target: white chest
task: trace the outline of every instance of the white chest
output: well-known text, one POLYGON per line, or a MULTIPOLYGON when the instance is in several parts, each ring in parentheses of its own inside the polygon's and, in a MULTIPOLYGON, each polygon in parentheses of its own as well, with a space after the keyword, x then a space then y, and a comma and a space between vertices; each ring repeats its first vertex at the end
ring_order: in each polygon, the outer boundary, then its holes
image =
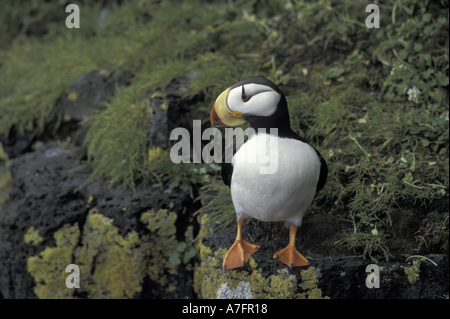
POLYGON ((231 188, 232 197, 238 218, 246 218, 251 217, 266 221, 288 221, 298 225, 301 224, 302 217, 313 200, 320 171, 320 161, 316 152, 310 145, 297 140, 281 138, 268 134, 257 134, 247 141, 237 152, 233 158, 233 172, 231 188))

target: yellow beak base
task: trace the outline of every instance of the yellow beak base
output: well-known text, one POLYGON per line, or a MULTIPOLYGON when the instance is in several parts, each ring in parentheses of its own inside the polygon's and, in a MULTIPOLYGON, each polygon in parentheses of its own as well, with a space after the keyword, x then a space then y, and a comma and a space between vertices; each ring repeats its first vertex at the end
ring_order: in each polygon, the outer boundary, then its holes
POLYGON ((246 122, 241 117, 244 115, 240 112, 236 111, 231 111, 227 104, 227 100, 230 89, 228 88, 219 95, 214 104, 211 110, 210 117, 210 121, 212 126, 238 126, 246 122))

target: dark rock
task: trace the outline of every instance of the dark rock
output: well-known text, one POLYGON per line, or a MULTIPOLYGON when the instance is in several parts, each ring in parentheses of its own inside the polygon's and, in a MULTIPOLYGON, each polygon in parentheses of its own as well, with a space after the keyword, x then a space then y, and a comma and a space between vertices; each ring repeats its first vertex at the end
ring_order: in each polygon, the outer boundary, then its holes
MULTIPOLYGON (((365 283, 367 276, 366 267, 371 264, 375 264, 369 260, 365 260, 357 257, 326 258, 314 260, 311 265, 321 270, 322 277, 318 286, 322 289, 323 294, 331 298, 348 299, 428 299, 442 298, 448 293, 448 270, 449 264, 447 255, 430 255, 425 257, 435 262, 437 266, 424 259, 420 263, 417 282, 411 282, 408 278, 405 268, 409 268, 413 267, 413 261, 406 261, 407 257, 406 255, 403 261, 383 261, 376 264, 380 269, 380 288, 368 288, 365 283)), ((420 260, 420 256, 411 260, 420 260)))
POLYGON ((32 145, 35 140, 34 138, 24 137, 19 136, 18 137, 13 127, 8 134, 0 134, 0 142, 3 146, 4 151, 9 156, 7 157, 11 159, 26 153, 32 151, 32 145))
POLYGON ((86 120, 89 116, 92 110, 104 108, 105 104, 114 94, 118 87, 128 85, 130 77, 126 72, 116 70, 104 69, 94 70, 77 78, 70 84, 61 101, 62 107, 65 117, 79 121, 86 120))
MULTIPOLYGON (((121 190, 110 188, 102 181, 95 181, 80 189, 92 171, 80 162, 66 157, 67 151, 51 144, 46 144, 36 151, 10 160, 10 170, 12 177, 12 188, 9 198, 2 206, 0 212, 0 294, 5 298, 36 298, 36 285, 40 284, 30 273, 27 264, 32 256, 41 256, 37 259, 45 263, 47 257, 53 263, 59 262, 57 252, 64 249, 55 240, 55 234, 62 231, 65 225, 77 225, 81 233, 78 241, 72 249, 72 262, 79 263, 93 262, 89 277, 95 282, 96 267, 106 255, 101 251, 112 248, 101 241, 109 239, 104 234, 114 234, 117 227, 119 236, 126 242, 138 234, 138 242, 130 246, 130 255, 140 253, 142 265, 135 265, 142 271, 141 288, 136 287, 134 295, 126 297, 141 297, 154 298, 158 297, 177 298, 193 297, 192 276, 188 276, 189 271, 182 264, 176 272, 168 263, 157 256, 146 256, 147 250, 159 243, 165 246, 164 238, 170 239, 172 246, 176 244, 176 226, 167 219, 161 221, 174 230, 162 235, 163 230, 159 231, 157 226, 147 225, 141 220, 143 213, 150 211, 155 212, 163 209, 161 216, 165 218, 165 209, 176 214, 171 216, 192 214, 192 200, 189 196, 189 192, 177 191, 167 191, 161 188, 148 187, 135 190, 121 190), (88 239, 105 248, 90 252, 95 258, 89 262, 82 258, 82 251, 91 249, 88 239), (87 220, 93 213, 95 208, 96 217, 106 221, 111 218, 113 224, 95 225, 92 221, 89 227, 87 220), (26 242, 25 237, 32 226, 38 231, 37 237, 26 242), (97 235, 87 233, 94 227, 107 227, 97 235), (45 251, 53 252, 56 256, 52 259, 43 255, 45 251), (145 275, 150 264, 157 269, 145 275), (187 276, 182 281, 177 277, 180 272, 187 276), (168 291, 170 284, 177 288, 168 291), (157 232, 148 230, 153 227, 157 232), (165 277, 159 281, 160 276, 165 277)), ((93 297, 93 292, 87 288, 70 295, 74 297, 93 297)), ((117 258, 128 258, 128 253, 119 242, 116 248, 120 252, 117 258)), ((62 291, 67 294, 68 289, 64 287, 59 290, 55 289, 55 296, 62 291)), ((165 251, 163 246, 161 253, 170 255, 171 251, 165 251)), ((112 275, 122 277, 123 271, 112 275)), ((46 296, 52 296, 53 291, 48 291, 46 296)), ((105 267, 115 267, 112 262, 105 267)), ((107 258, 116 258, 113 253, 107 258)), ((118 278, 107 279, 112 282, 118 278)), ((109 297, 118 297, 113 294, 109 297)), ((49 284, 48 289, 53 289, 49 284)))
MULTIPOLYGON (((333 299, 426 299, 443 298, 448 295, 449 285, 449 266, 448 255, 440 254, 421 256, 398 256, 394 260, 375 262, 355 256, 344 256, 325 248, 324 244, 309 245, 313 243, 305 237, 320 229, 320 224, 313 224, 319 221, 323 222, 328 218, 332 221, 327 225, 329 233, 332 237, 333 225, 339 230, 339 226, 334 222, 332 217, 325 215, 320 218, 315 214, 305 217, 305 233, 300 236, 297 241, 297 247, 299 251, 308 257, 311 269, 320 273, 317 283, 315 287, 321 290, 321 296, 333 299), (366 267, 373 264, 380 268, 380 288, 367 288, 366 283, 367 274, 366 267)), ((206 264, 210 264, 214 254, 221 249, 228 249, 235 240, 236 232, 236 226, 231 226, 227 228, 217 228, 216 224, 212 223, 213 233, 202 240, 202 245, 213 252, 204 254, 201 264, 202 271, 207 274, 203 282, 208 282, 208 288, 244 281, 249 282, 252 293, 257 296, 266 295, 269 291, 264 291, 251 279, 254 273, 271 282, 270 278, 274 278, 283 270, 287 270, 297 284, 291 289, 290 294, 302 296, 304 292, 301 287, 305 269, 297 268, 290 270, 287 266, 272 258, 274 253, 288 244, 288 230, 280 223, 247 222, 244 227, 243 232, 244 239, 260 245, 261 249, 251 256, 256 266, 246 268, 242 270, 226 270, 216 269, 212 271, 206 264), (217 283, 210 283, 215 280, 221 281, 217 283), (243 277, 242 272, 248 273, 243 277)), ((209 291, 204 295, 215 298, 216 291, 209 291)), ((214 257, 219 266, 223 258, 214 257)), ((271 296, 277 296, 277 292, 273 292, 271 296)), ((302 228, 298 231, 301 234, 302 228)))
POLYGON ((192 75, 178 80, 174 80, 166 86, 163 91, 154 91, 146 95, 143 99, 148 101, 148 106, 151 111, 147 133, 149 148, 160 147, 164 147, 168 145, 170 133, 174 128, 181 127, 185 128, 191 131, 192 127, 191 116, 187 116, 191 110, 191 106, 203 98, 203 94, 199 93, 191 95, 186 89, 191 81, 192 75))

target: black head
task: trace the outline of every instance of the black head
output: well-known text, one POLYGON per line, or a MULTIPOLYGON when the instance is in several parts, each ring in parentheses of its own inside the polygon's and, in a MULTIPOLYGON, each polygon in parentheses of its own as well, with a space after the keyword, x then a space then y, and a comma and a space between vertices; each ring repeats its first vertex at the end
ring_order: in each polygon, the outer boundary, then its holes
POLYGON ((278 87, 271 81, 266 78, 259 76, 254 76, 242 80, 236 83, 224 91, 215 102, 211 114, 211 121, 213 125, 217 124, 225 126, 234 126, 242 124, 244 120, 249 122, 251 126, 256 129, 261 128, 278 128, 279 130, 290 129, 289 114, 286 99, 284 95, 278 87))

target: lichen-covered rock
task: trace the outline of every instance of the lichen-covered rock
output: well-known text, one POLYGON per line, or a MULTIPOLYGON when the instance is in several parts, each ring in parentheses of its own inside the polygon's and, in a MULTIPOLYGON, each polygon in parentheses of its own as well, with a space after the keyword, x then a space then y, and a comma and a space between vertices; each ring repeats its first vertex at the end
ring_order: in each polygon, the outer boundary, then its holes
POLYGON ((68 289, 65 284, 68 273, 65 272, 67 266, 72 263, 72 255, 80 236, 80 231, 77 225, 66 224, 53 234, 56 242, 56 247, 47 247, 37 256, 32 256, 28 258, 27 265, 28 271, 33 277, 36 284, 34 291, 37 296, 42 299, 55 298, 67 299, 73 297, 74 289, 68 289))
MULTIPOLYGON (((320 274, 320 270, 313 268, 306 270, 297 270, 291 271, 275 260, 271 260, 274 264, 278 263, 278 269, 268 270, 265 263, 257 264, 254 258, 250 258, 248 266, 242 270, 224 270, 222 267, 222 262, 227 250, 226 248, 217 248, 224 245, 216 241, 224 239, 225 231, 216 229, 213 234, 204 238, 203 242, 199 244, 200 254, 200 263, 196 270, 195 285, 201 290, 197 292, 201 298, 229 298, 236 297, 237 293, 241 297, 262 299, 323 298, 322 293, 318 285, 320 274)), ((205 214, 201 219, 202 235, 211 234, 209 223, 209 220, 205 214)))
POLYGON ((184 239, 186 224, 194 210, 189 208, 192 202, 189 191, 167 190, 151 186, 134 190, 121 190, 108 186, 99 180, 80 188, 90 174, 89 168, 80 166, 80 162, 67 157, 67 152, 51 144, 45 144, 38 150, 10 160, 10 171, 12 178, 11 192, 0 210, 0 297, 10 298, 193 298, 192 272, 186 264, 174 265, 170 263, 170 258, 179 241, 184 239), (80 270, 80 288, 67 288, 65 281, 68 275, 65 268, 70 264, 76 264, 80 270))
POLYGON ((34 226, 31 226, 28 230, 24 236, 24 239, 25 243, 35 245, 39 244, 43 239, 39 234, 39 230, 35 229, 34 226))
POLYGON ((217 298, 221 299, 234 298, 240 298, 251 299, 249 298, 264 299, 323 298, 321 290, 317 285, 317 281, 310 279, 320 275, 320 271, 314 269, 304 270, 299 273, 292 273, 286 268, 281 268, 275 273, 268 275, 264 275, 262 270, 258 266, 254 260, 250 259, 248 268, 243 270, 223 270, 221 266, 226 249, 221 249, 214 252, 208 247, 202 246, 201 251, 201 263, 198 270, 199 274, 196 279, 202 282, 197 285, 201 287, 200 297, 205 298, 217 298), (300 288, 299 284, 307 282, 307 286, 300 288), (309 274, 313 271, 313 275, 309 274))
POLYGON ((141 218, 155 237, 148 234, 140 237, 134 230, 121 237, 117 228, 113 224, 113 220, 98 213, 97 209, 93 208, 89 212, 81 234, 77 224, 72 225, 67 224, 55 232, 56 247, 48 247, 37 256, 28 257, 28 270, 33 277, 36 284, 34 291, 39 298, 71 298, 76 297, 97 298, 131 298, 142 291, 142 282, 147 275, 155 282, 159 282, 162 288, 174 290, 170 286, 171 280, 164 274, 167 272, 172 275, 176 273, 176 267, 168 263, 170 254, 177 242, 175 238, 176 228, 174 224, 176 217, 176 213, 161 209, 155 214, 152 210, 143 214, 141 218), (64 283, 67 276, 66 268, 70 263, 78 266, 80 270, 80 289, 68 289, 64 283))
POLYGON ((176 267, 169 262, 171 255, 177 245, 177 241, 175 237, 176 231, 175 222, 178 216, 173 212, 171 212, 166 209, 161 209, 156 212, 152 209, 141 215, 141 220, 154 236, 146 236, 147 246, 147 253, 149 257, 147 269, 148 274, 151 280, 158 282, 159 281, 162 287, 167 287, 169 283, 168 274, 172 275, 176 274, 177 267, 176 267))
POLYGON ((273 228, 261 223, 246 223, 243 233, 246 240, 252 240, 261 245, 261 249, 250 257, 248 265, 244 269, 222 270, 222 262, 227 250, 234 241, 235 227, 218 228, 216 223, 211 223, 206 213, 200 220, 202 241, 199 245, 200 255, 200 263, 196 269, 194 283, 198 296, 202 298, 234 298, 238 295, 242 297, 296 299, 317 299, 330 298, 334 299, 363 298, 434 298, 448 294, 448 256, 442 255, 418 256, 389 261, 381 261, 377 263, 359 257, 339 256, 320 256, 316 251, 299 246, 309 259, 310 265, 308 269, 291 269, 272 258, 272 254, 285 244, 281 235, 273 228), (379 280, 380 288, 371 288, 366 285, 368 274, 366 267, 372 263, 380 269, 379 280))
POLYGON ((220 299, 254 299, 253 293, 251 292, 250 283, 249 283, 245 281, 241 281, 237 287, 233 289, 229 288, 227 284, 228 283, 223 283, 220 287, 217 293, 217 298, 220 299))
POLYGON ((80 245, 75 249, 74 254, 75 258, 73 263, 79 265, 81 274, 80 283, 80 291, 88 298, 132 298, 134 295, 142 290, 141 285, 142 281, 145 276, 146 267, 145 258, 146 250, 145 252, 146 245, 142 243, 138 235, 135 231, 131 231, 124 236, 120 235, 117 227, 113 226, 113 220, 104 216, 94 209, 90 211, 83 229, 83 234, 80 245))

